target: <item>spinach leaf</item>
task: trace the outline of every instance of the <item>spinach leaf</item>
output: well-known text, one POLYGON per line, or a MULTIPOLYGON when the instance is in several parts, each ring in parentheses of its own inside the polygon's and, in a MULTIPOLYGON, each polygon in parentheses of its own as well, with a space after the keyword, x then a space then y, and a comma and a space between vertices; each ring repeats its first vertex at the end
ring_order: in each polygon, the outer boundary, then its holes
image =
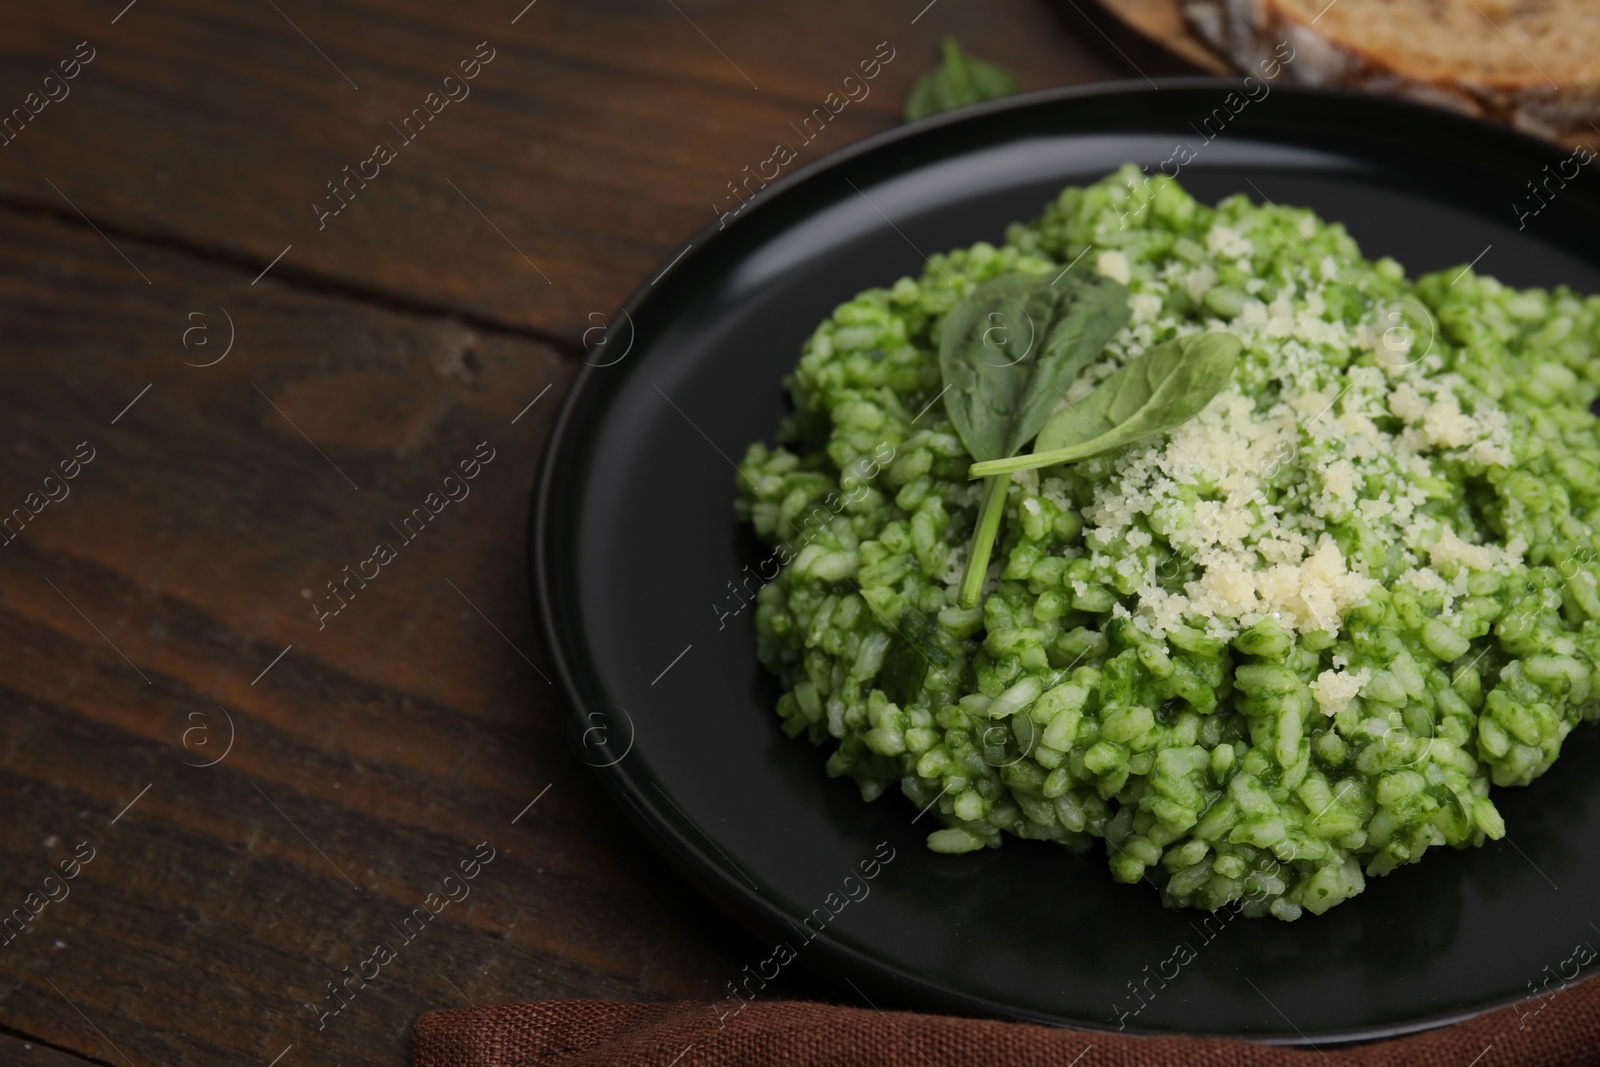
POLYGON ((940 370, 946 387, 946 408, 964 445, 977 461, 999 459, 1014 455, 1039 433, 1069 385, 1088 364, 1098 358, 1106 342, 1130 320, 1127 289, 1105 278, 1085 283, 1070 275, 1054 284, 1044 275, 1006 274, 982 283, 946 315, 940 331, 940 370))
MULTIPOLYGON (((1130 320, 1126 289, 1107 278, 1084 282, 1072 276, 1000 275, 981 284, 946 315, 940 331, 940 367, 945 386, 946 409, 967 451, 978 461, 998 461, 1014 455, 1039 433, 1070 383, 1101 352, 1106 342, 1130 320)), ((1003 511, 1008 478, 994 478, 987 484, 960 591, 959 604, 975 607, 1003 511)))
POLYGON ((904 612, 897 628, 899 633, 885 656, 880 673, 881 688, 889 699, 902 707, 914 702, 921 694, 930 665, 947 666, 951 657, 937 642, 939 627, 935 620, 915 607, 904 612))
POLYGON ((919 78, 912 88, 905 110, 905 120, 911 121, 974 104, 1011 95, 1020 91, 1018 84, 1008 72, 993 64, 963 55, 954 38, 946 37, 942 43, 943 62, 939 67, 919 78))
POLYGON ((1084 400, 1055 412, 1039 432, 1032 454, 976 463, 969 469, 969 477, 991 477, 1079 460, 1123 447, 1145 437, 1171 430, 1198 414, 1229 382, 1242 345, 1238 339, 1227 333, 1209 332, 1178 338, 1156 346, 1110 375, 1084 400))

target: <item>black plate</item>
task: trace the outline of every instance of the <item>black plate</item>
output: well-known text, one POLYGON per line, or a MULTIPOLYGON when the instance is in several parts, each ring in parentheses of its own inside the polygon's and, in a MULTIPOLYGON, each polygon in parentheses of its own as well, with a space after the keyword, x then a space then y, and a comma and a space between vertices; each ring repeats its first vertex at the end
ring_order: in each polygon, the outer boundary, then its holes
MULTIPOLYGON (((780 384, 816 323, 855 292, 921 271, 924 252, 1001 239, 1007 222, 1030 219, 1065 184, 1091 182, 1128 159, 1156 169, 1182 140, 1198 153, 1178 177, 1203 202, 1237 192, 1303 206, 1345 223, 1367 256, 1393 255, 1414 274, 1469 262, 1509 283, 1600 290, 1600 198, 1589 175, 1559 189, 1562 152, 1498 128, 1396 101, 1285 88, 1249 102, 1236 83, 1188 78, 1159 86, 1104 86, 1031 95, 894 131, 830 158, 765 191, 723 229, 712 226, 591 339, 590 362, 563 408, 536 497, 532 550, 542 624, 573 710, 576 750, 602 773, 638 826, 703 890, 770 943, 787 942, 804 966, 856 981, 876 999, 968 1013, 1113 1029, 1141 986, 1146 1007, 1123 1020, 1128 1031, 1236 1035, 1279 1041, 1367 1038, 1435 1025, 1528 995, 1529 984, 1556 972, 1600 920, 1600 786, 1588 769, 1600 750, 1593 730, 1579 729, 1554 769, 1530 788, 1497 791, 1511 839, 1466 852, 1435 850, 1319 918, 1213 921, 1208 940, 1202 912, 1164 910, 1151 886, 1113 884, 1103 855, 1008 839, 1002 848, 952 858, 925 852, 921 838, 933 827, 897 792, 863 805, 852 784, 824 776, 824 752, 780 733, 772 708, 778 691, 756 662, 750 611, 723 619, 744 568, 766 557, 733 520, 734 464, 750 440, 771 438, 786 403, 780 384), (895 858, 809 942, 797 927, 883 842, 895 858), (1159 978, 1184 942, 1196 955, 1162 990, 1159 978)), ((783 955, 729 979, 772 971, 783 955)))

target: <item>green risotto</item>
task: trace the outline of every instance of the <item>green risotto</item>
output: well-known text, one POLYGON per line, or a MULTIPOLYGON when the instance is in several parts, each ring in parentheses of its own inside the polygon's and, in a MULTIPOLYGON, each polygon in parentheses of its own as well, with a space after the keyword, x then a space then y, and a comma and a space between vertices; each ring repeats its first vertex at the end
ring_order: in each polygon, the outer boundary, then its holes
POLYGON ((1508 287, 1463 267, 1409 281, 1393 259, 1365 260, 1345 230, 1302 209, 1229 198, 1213 209, 1130 166, 1087 188, 1066 188, 1033 224, 1011 226, 1004 241, 933 256, 921 276, 865 292, 836 309, 807 342, 788 386, 795 408, 771 445, 752 443, 740 468, 738 510, 785 566, 758 594, 758 654, 785 687, 777 708, 785 730, 831 747, 827 772, 851 777, 870 801, 893 785, 940 823, 927 846, 949 854, 1000 845, 1004 832, 1084 850, 1102 839, 1114 879, 1155 885, 1166 903, 1290 919, 1325 910, 1434 845, 1477 846, 1506 832, 1489 787, 1526 784, 1549 768, 1570 729, 1600 712, 1600 589, 1591 521, 1600 505, 1600 435, 1590 407, 1600 381, 1600 298, 1508 287), (1203 332, 1228 332, 1243 345, 1226 386, 1182 426, 1081 462, 1005 474, 1000 529, 975 609, 957 597, 985 491, 950 417, 939 357, 941 322, 976 286, 1000 275, 1061 276, 1064 271, 1125 286, 1128 318, 1061 398, 1065 408, 1156 345, 1203 332))

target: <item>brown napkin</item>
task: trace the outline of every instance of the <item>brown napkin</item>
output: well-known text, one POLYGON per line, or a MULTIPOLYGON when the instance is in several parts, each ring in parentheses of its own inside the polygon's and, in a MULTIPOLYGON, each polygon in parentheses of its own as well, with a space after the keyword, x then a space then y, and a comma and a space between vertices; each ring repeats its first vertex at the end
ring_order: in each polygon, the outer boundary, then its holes
POLYGON ((751 1002, 735 1014, 739 1002, 627 1004, 596 1001, 559 1001, 429 1013, 417 1023, 414 1067, 529 1067, 535 1065, 687 1067, 766 1067, 770 1065, 895 1065, 899 1067, 951 1067, 973 1063, 998 1067, 1127 1067, 1138 1065, 1277 1067, 1348 1067, 1395 1064, 1420 1067, 1560 1067, 1600 1063, 1600 981, 1587 980, 1451 1026, 1388 1041, 1340 1048, 1285 1048, 1239 1041, 1176 1037, 1144 1037, 912 1013, 886 1012, 805 1002, 751 1002))

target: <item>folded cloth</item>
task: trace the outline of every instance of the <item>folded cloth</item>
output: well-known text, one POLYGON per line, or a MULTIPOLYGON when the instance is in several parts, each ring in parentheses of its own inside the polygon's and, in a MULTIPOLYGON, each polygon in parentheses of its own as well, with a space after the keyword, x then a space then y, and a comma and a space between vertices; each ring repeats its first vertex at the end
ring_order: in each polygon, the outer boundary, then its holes
POLYGON ((1363 1045, 1315 1048, 1272 1046, 1242 1041, 1170 1036, 1148 1037, 904 1012, 888 1012, 805 1002, 755 1002, 626 1004, 596 1001, 559 1001, 433 1012, 419 1020, 414 1039, 414 1067, 531 1067, 535 1065, 687 1067, 767 1067, 771 1065, 848 1065, 852 1067, 948 1067, 971 1064, 999 1067, 1120 1067, 1147 1065, 1194 1067, 1364 1067, 1397 1063, 1409 1067, 1562 1067, 1600 1063, 1600 981, 1590 980, 1550 990, 1544 996, 1424 1033, 1363 1045))

